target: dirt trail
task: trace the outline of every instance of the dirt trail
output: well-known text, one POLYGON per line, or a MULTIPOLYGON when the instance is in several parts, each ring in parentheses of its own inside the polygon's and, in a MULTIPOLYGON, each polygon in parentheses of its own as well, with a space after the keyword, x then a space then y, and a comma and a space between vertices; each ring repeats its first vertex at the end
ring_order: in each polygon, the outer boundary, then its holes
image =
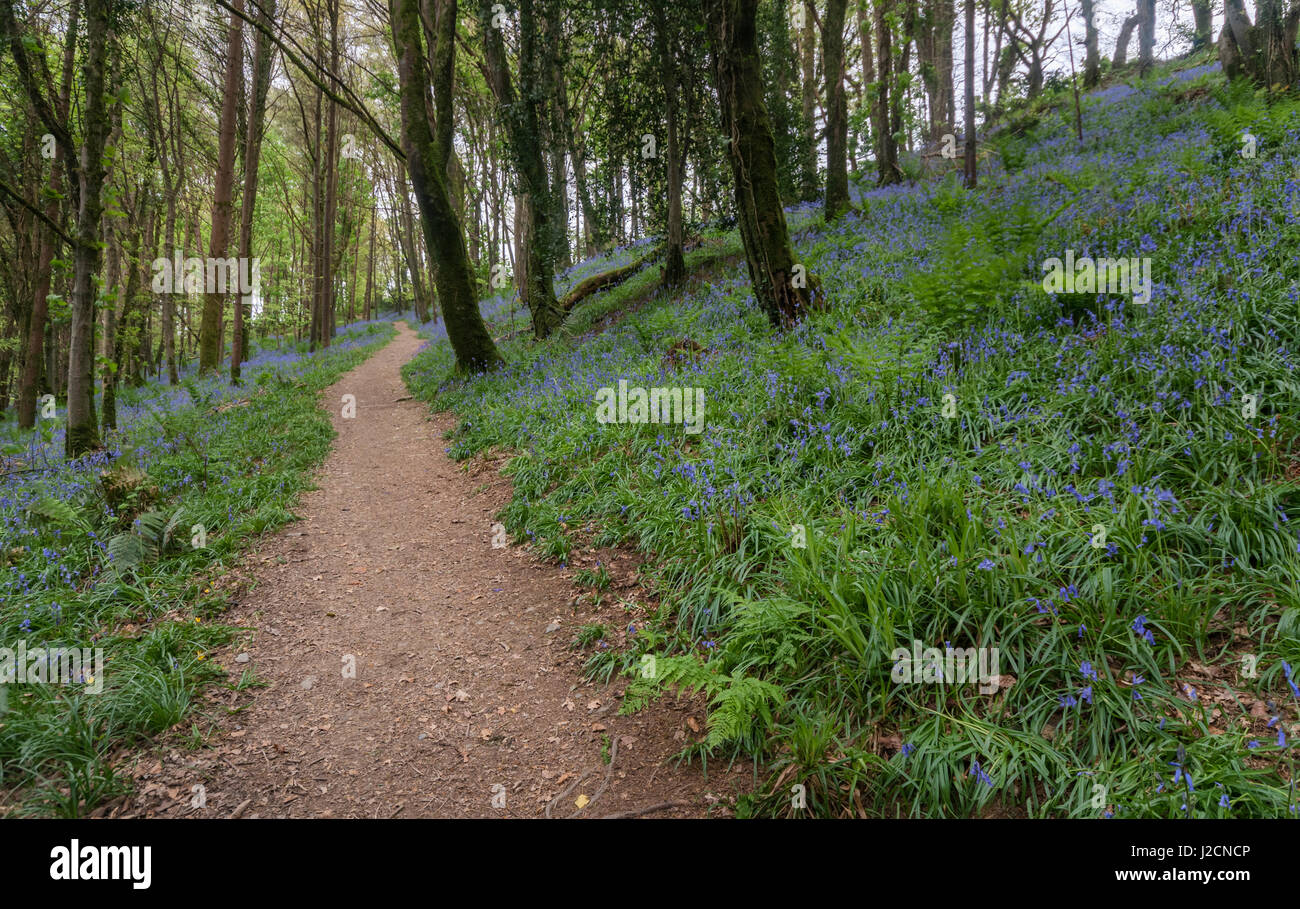
POLYGON ((256 584, 222 620, 251 629, 233 650, 213 655, 235 679, 248 668, 268 687, 216 692, 200 710, 219 719, 207 746, 191 752, 177 740, 136 758, 136 797, 113 811, 116 816, 539 817, 556 796, 552 816, 599 816, 679 802, 652 815, 698 816, 718 812, 712 792, 737 789, 747 775, 714 763, 707 781, 699 769, 664 760, 684 747, 704 720, 699 705, 664 703, 633 717, 617 717, 622 681, 603 688, 579 682, 580 657, 568 648, 583 617, 572 614, 575 590, 563 568, 536 562, 520 549, 491 547, 493 515, 509 498, 509 484, 488 464, 475 477, 447 457, 443 437, 453 420, 408 397, 399 369, 422 343, 403 323, 396 339, 324 393, 339 438, 298 512, 302 519, 266 541, 243 561, 256 584), (341 418, 341 397, 356 395, 355 418, 341 418), (355 658, 355 678, 347 677, 348 657, 355 658), (580 795, 593 801, 579 812, 580 795))

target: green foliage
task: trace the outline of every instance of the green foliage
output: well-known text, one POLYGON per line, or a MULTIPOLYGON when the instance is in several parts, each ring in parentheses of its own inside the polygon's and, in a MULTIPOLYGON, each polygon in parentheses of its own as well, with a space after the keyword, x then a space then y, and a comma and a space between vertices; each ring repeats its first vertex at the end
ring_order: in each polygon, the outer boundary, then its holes
MULTIPOLYGON (((1085 142, 1081 147, 1048 98, 1012 123, 974 192, 949 184, 868 190, 861 212, 827 228, 799 207, 788 212, 798 257, 827 287, 831 306, 791 332, 774 333, 753 310, 743 263, 668 297, 625 288, 593 299, 570 336, 505 347, 514 368, 469 380, 453 375, 446 350, 432 344, 404 372, 413 393, 463 418, 450 438, 454 456, 510 449, 514 498, 503 514, 510 531, 542 552, 568 553, 571 527, 639 552, 659 607, 621 641, 588 632, 591 676, 628 675, 627 711, 672 691, 703 693, 711 706, 708 737, 688 754, 749 752, 762 783, 736 810, 745 815, 1275 817, 1293 814, 1291 751, 1258 714, 1299 716, 1281 661, 1300 666, 1296 456, 1295 303, 1294 144, 1265 145, 1259 162, 1243 162, 1236 132, 1204 135, 1211 98, 1192 80, 1162 92, 1155 78, 1135 87, 1119 85, 1085 98, 1085 142), (1151 255, 1161 293, 1148 307, 1105 295, 1051 302, 1034 270, 1069 247, 1078 253, 1151 255), (708 389, 708 429, 697 439, 663 426, 592 425, 592 394, 618 377, 708 389), (997 686, 895 682, 896 649, 998 647, 997 686), (708 354, 680 363, 663 355, 677 339, 690 338, 708 354), (1171 785, 1173 760, 1192 772, 1194 793, 1171 785), (1254 420, 1241 411, 1245 392, 1265 402, 1254 420), (805 786, 806 808, 791 806, 792 784, 805 786), (1244 655, 1258 659, 1258 678, 1240 673, 1244 655)), ((1242 122, 1294 118, 1297 104, 1243 99, 1242 122)))
POLYGON ((639 677, 627 688, 620 714, 634 713, 665 688, 674 688, 685 694, 704 692, 708 697, 710 706, 706 744, 711 748, 731 744, 740 744, 752 748, 759 743, 755 738, 770 726, 776 709, 784 699, 784 693, 779 686, 748 675, 721 675, 713 665, 701 662, 692 656, 671 656, 656 658, 654 677, 639 677))
MULTIPOLYGON (((33 578, 24 595, 0 603, 0 635, 9 647, 16 641, 103 650, 102 691, 78 684, 3 685, 8 709, 0 715, 0 784, 16 814, 79 817, 128 790, 129 781, 114 766, 123 748, 177 727, 194 714, 204 686, 225 682, 227 672, 207 657, 237 631, 216 621, 227 604, 213 581, 223 575, 254 535, 292 520, 291 508, 328 449, 333 427, 318 406, 318 393, 392 337, 392 326, 383 326, 368 346, 331 348, 296 366, 297 380, 260 384, 275 391, 259 397, 258 405, 213 409, 218 393, 191 382, 190 403, 150 409, 152 399, 170 393, 164 385, 124 391, 141 397, 142 417, 123 424, 120 458, 102 470, 35 478, 26 507, 6 514, 3 527, 21 530, 9 536, 0 528, 0 557, 8 560, 13 574, 33 578), (190 529, 195 522, 207 526, 207 546, 191 546, 190 529)), ((258 684, 246 673, 238 688, 258 684)))
POLYGON ((970 325, 992 311, 1004 307, 1019 288, 1019 281, 1026 273, 1030 255, 1036 246, 1041 229, 1038 216, 1027 204, 1022 203, 1007 211, 981 210, 971 218, 956 221, 946 233, 934 255, 933 267, 912 277, 911 288, 918 305, 934 323, 947 327, 970 325))

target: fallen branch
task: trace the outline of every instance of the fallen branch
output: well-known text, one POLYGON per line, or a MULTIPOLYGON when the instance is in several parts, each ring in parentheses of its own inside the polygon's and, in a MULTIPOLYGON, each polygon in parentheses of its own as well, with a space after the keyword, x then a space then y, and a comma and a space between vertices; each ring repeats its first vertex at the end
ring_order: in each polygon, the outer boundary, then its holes
POLYGON ((689 807, 689 803, 684 801, 666 801, 643 808, 603 815, 600 819, 620 819, 631 818, 673 808, 684 807, 689 807))
POLYGON ((561 311, 567 315, 577 304, 590 295, 619 285, 663 254, 664 246, 660 245, 653 248, 646 254, 626 265, 586 278, 577 285, 559 301, 561 311))
MULTIPOLYGON (((665 254, 667 247, 666 243, 660 243, 643 255, 629 264, 586 278, 569 291, 559 302, 561 312, 566 315, 579 303, 587 297, 598 292, 617 286, 633 276, 646 266, 665 254)), ((702 244, 702 240, 696 238, 683 244, 683 252, 690 251, 702 244)))

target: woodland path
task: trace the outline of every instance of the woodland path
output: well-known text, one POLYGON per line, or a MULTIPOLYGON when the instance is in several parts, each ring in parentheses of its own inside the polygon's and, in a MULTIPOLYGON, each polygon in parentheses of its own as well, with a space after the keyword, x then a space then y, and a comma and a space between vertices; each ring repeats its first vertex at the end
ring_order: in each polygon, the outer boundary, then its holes
MULTIPOLYGON (((660 817, 728 813, 712 793, 742 789, 749 773, 711 761, 707 780, 699 766, 667 760, 700 735, 705 717, 700 702, 666 699, 635 716, 617 716, 624 679, 605 687, 580 681, 582 656, 569 646, 584 621, 603 620, 616 627, 622 610, 608 605, 594 616, 575 609, 570 569, 535 561, 524 549, 491 547, 491 524, 511 492, 493 460, 477 459, 464 468, 446 456, 444 435, 454 420, 409 397, 399 370, 423 342, 403 323, 395 339, 323 394, 339 436, 292 523, 248 552, 241 568, 254 582, 221 621, 248 629, 231 649, 212 655, 235 681, 249 668, 265 686, 236 691, 217 688, 200 707, 199 729, 215 725, 204 747, 187 749, 183 731, 134 757, 135 796, 110 812, 117 816, 275 817, 533 817, 546 815, 591 817, 634 811, 660 817), (356 395, 355 418, 341 418, 344 394, 356 395), (355 678, 344 677, 347 656, 355 657, 355 678), (205 804, 196 808, 196 785, 202 785, 205 804)), ((608 551, 600 556, 625 596, 636 596, 634 560, 608 551)))

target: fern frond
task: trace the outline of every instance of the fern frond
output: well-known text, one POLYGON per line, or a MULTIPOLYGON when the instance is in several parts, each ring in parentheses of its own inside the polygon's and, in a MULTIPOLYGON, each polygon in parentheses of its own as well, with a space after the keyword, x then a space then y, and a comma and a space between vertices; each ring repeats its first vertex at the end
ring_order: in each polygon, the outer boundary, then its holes
POLYGON ((119 533, 108 540, 107 551, 114 569, 119 572, 135 567, 143 561, 146 555, 146 544, 140 537, 133 533, 119 533))
POLYGON ((41 518, 61 528, 89 532, 93 526, 86 516, 73 506, 66 502, 52 498, 46 497, 28 507, 28 513, 41 518))

